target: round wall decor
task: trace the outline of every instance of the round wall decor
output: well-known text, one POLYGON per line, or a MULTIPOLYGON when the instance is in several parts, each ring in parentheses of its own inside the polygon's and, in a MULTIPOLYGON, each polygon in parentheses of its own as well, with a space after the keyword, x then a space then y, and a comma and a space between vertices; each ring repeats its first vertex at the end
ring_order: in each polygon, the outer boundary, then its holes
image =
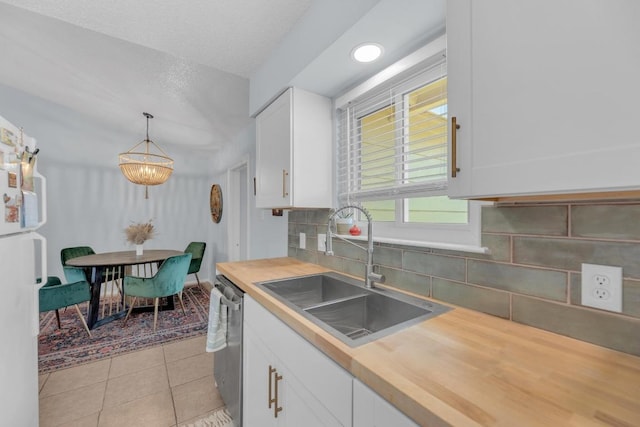
POLYGON ((219 184, 215 184, 211 186, 210 197, 210 203, 211 215, 213 222, 218 223, 220 222, 222 216, 223 206, 223 201, 221 188, 219 184))

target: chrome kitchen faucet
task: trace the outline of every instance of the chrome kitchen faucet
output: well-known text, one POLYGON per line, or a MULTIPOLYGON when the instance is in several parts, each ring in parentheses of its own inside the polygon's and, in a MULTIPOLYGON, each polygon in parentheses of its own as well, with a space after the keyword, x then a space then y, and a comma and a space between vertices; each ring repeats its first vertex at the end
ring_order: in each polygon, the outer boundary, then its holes
POLYGON ((364 208, 354 205, 348 205, 337 209, 329 215, 327 227, 325 253, 327 255, 333 255, 332 244, 332 237, 336 237, 361 249, 365 250, 367 253, 367 262, 365 274, 365 288, 373 288, 374 282, 384 283, 385 279, 384 275, 378 274, 373 271, 373 248, 372 225, 372 219, 370 213, 364 208), (336 214, 347 209, 356 209, 360 211, 366 216, 368 223, 367 234, 368 242, 367 249, 342 237, 336 233, 335 235, 331 230, 331 223, 336 214))

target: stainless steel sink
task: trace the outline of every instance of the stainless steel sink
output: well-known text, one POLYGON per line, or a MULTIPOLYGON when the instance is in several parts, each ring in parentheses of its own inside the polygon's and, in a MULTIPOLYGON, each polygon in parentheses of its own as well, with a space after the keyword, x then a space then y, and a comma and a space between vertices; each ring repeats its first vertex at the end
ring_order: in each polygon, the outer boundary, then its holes
POLYGON ((325 273, 288 279, 258 283, 258 286, 281 301, 288 306, 350 346, 356 346, 367 343, 448 311, 449 307, 406 295, 402 293, 380 288, 365 289, 363 282, 337 273, 325 273))
POLYGON ((338 278, 327 274, 322 274, 263 283, 261 285, 273 293, 291 303, 303 309, 314 306, 329 301, 335 301, 347 297, 358 295, 365 295, 364 290, 346 283, 338 278))
POLYGON ((307 313, 326 323, 351 339, 369 335, 405 322, 431 313, 429 310, 377 294, 370 294, 309 309, 307 313))

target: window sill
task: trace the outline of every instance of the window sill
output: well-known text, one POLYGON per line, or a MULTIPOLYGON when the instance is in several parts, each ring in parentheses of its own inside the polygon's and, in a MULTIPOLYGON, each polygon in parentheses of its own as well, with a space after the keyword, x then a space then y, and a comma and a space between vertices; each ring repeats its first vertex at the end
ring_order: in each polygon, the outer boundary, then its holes
MULTIPOLYGON (((438 242, 407 240, 382 237, 374 237, 372 241, 379 243, 394 244, 399 245, 420 247, 456 251, 481 254, 489 254, 489 249, 486 247, 471 245, 458 244, 438 242)), ((353 236, 351 235, 336 235, 340 238, 361 241, 367 241, 368 239, 366 235, 353 236)))

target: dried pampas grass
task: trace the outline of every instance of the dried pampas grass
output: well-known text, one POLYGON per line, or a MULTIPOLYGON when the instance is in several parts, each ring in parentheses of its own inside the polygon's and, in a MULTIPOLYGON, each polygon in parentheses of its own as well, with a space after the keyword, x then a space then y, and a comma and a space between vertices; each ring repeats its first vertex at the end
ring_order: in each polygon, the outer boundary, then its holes
POLYGON ((151 219, 149 222, 143 223, 139 223, 133 224, 126 228, 125 231, 127 241, 133 244, 139 245, 152 238, 155 232, 154 227, 151 219))

